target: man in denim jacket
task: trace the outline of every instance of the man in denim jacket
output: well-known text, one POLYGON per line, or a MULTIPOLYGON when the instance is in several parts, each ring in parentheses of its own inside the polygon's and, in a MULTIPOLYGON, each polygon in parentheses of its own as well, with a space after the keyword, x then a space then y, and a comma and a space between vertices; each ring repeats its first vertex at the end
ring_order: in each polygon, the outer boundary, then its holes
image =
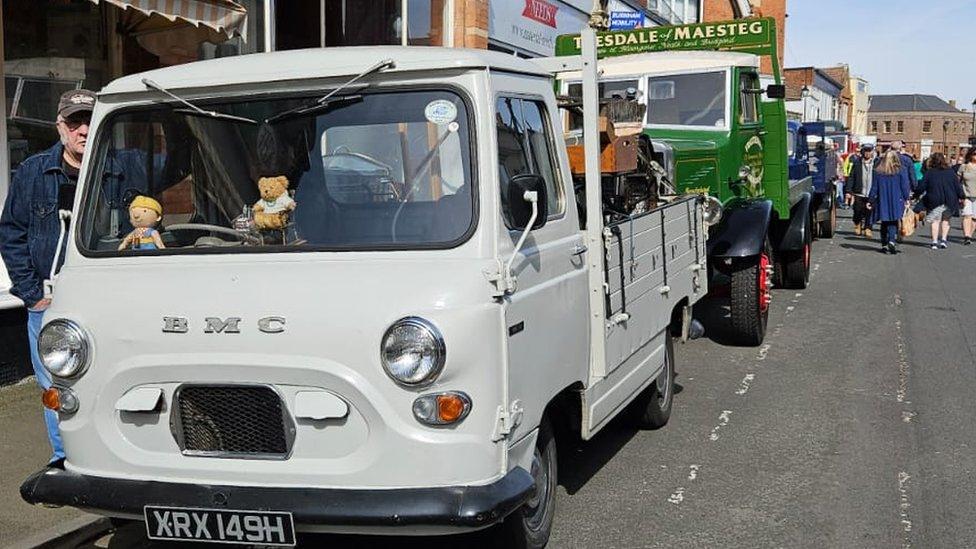
MULTIPOLYGON (((44 282, 51 274, 61 223, 57 209, 71 207, 82 159, 86 149, 89 125, 96 97, 92 91, 80 89, 67 92, 60 97, 56 123, 61 140, 52 147, 25 160, 20 166, 12 180, 0 222, 0 251, 12 283, 11 293, 21 299, 28 308, 28 334, 33 367, 38 384, 44 389, 51 387, 51 377, 40 362, 37 350, 37 340, 44 312, 50 305, 52 299, 44 293, 44 282)), ((46 409, 45 413, 48 435, 53 451, 50 465, 59 466, 63 461, 64 453, 58 428, 57 413, 46 409)))

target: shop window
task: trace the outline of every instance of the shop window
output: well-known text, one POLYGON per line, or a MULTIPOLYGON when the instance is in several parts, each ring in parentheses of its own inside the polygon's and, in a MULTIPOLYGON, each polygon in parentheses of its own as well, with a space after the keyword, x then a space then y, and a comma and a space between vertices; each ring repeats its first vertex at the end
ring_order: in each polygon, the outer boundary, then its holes
POLYGON ((275 49, 282 50, 325 46, 329 47, 375 45, 451 45, 444 31, 448 26, 452 0, 375 0, 371 2, 348 0, 319 0, 315 2, 276 2, 275 7, 275 49))
POLYGON ((109 80, 107 68, 105 28, 102 23, 101 8, 90 2, 66 2, 59 0, 3 2, 3 48, 4 102, 7 130, 7 141, 0 144, 9 156, 10 169, 14 172, 23 160, 54 145, 59 140, 55 125, 58 98, 64 91, 80 87, 98 90, 109 80))

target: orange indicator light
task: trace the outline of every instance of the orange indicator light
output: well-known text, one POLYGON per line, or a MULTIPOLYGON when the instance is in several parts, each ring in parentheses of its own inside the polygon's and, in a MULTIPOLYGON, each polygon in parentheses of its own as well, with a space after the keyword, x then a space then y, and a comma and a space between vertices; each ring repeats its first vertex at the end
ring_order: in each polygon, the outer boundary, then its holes
POLYGON ((42 402, 45 407, 54 411, 59 411, 61 406, 60 401, 60 393, 58 389, 52 387, 45 390, 42 394, 42 402))
POLYGON ((439 420, 446 423, 452 423, 461 418, 465 410, 465 403, 460 397, 454 394, 437 395, 437 411, 439 420))

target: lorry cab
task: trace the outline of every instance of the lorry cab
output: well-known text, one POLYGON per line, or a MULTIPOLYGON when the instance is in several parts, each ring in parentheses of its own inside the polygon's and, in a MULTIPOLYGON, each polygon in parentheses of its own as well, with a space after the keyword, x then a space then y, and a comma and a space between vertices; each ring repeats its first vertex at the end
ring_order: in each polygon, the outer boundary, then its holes
POLYGON ((807 187, 811 190, 811 210, 816 236, 822 238, 832 238, 835 232, 837 223, 837 209, 835 184, 838 178, 838 153, 839 145, 827 131, 823 122, 802 123, 791 121, 788 124, 788 138, 791 142, 788 153, 791 185, 807 187))
MULTIPOLYGON (((67 457, 64 470, 42 470, 23 483, 22 494, 28 502, 75 506, 110 516, 143 519, 152 538, 293 545, 295 531, 437 534, 500 526, 500 535, 522 547, 543 547, 552 523, 556 476, 555 435, 567 431, 587 440, 615 416, 629 409, 646 426, 664 426, 673 396, 673 338, 689 332, 690 306, 708 291, 703 277, 705 218, 700 197, 683 197, 610 226, 601 214, 599 179, 586 176, 593 203, 582 231, 550 68, 495 52, 433 48, 369 47, 276 52, 188 64, 118 79, 100 92, 64 261, 40 338, 42 359, 56 380, 48 401, 59 413, 67 457), (145 237, 141 228, 156 231, 161 245, 131 247, 127 236, 145 237), (137 216, 155 200, 163 219, 151 227, 137 216)), ((587 147, 588 167, 599 169, 599 150, 587 147)), ((591 122, 587 141, 599 138, 591 122)), ((585 116, 595 123, 594 101, 585 116)))
MULTIPOLYGON (((759 103, 758 56, 728 52, 689 52, 648 53, 610 57, 601 61, 601 96, 608 98, 623 94, 629 89, 636 90, 639 101, 647 106, 644 121, 645 134, 653 141, 661 158, 666 158, 669 175, 679 192, 705 192, 725 202, 737 198, 761 197, 766 193, 762 185, 764 149, 763 115, 759 103)), ((567 75, 568 82, 562 87, 566 94, 577 97, 581 91, 581 84, 572 80, 575 75, 567 75)))

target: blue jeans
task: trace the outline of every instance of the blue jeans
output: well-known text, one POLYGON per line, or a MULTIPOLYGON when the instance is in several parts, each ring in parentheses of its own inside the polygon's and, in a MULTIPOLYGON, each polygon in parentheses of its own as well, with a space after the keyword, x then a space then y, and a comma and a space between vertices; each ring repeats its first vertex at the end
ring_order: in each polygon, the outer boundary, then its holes
POLYGON ((896 240, 898 232, 898 221, 881 221, 881 239, 882 245, 886 245, 890 243, 894 243, 896 240))
MULTIPOLYGON (((49 373, 42 365, 37 349, 37 340, 41 327, 44 311, 34 311, 28 310, 28 336, 33 368, 38 385, 45 390, 53 384, 49 373)), ((58 414, 50 409, 45 408, 44 413, 49 441, 54 451, 50 461, 54 461, 65 457, 58 425, 58 414)))
POLYGON ((844 188, 844 181, 838 180, 834 182, 836 189, 836 200, 839 207, 843 207, 845 203, 844 188))

